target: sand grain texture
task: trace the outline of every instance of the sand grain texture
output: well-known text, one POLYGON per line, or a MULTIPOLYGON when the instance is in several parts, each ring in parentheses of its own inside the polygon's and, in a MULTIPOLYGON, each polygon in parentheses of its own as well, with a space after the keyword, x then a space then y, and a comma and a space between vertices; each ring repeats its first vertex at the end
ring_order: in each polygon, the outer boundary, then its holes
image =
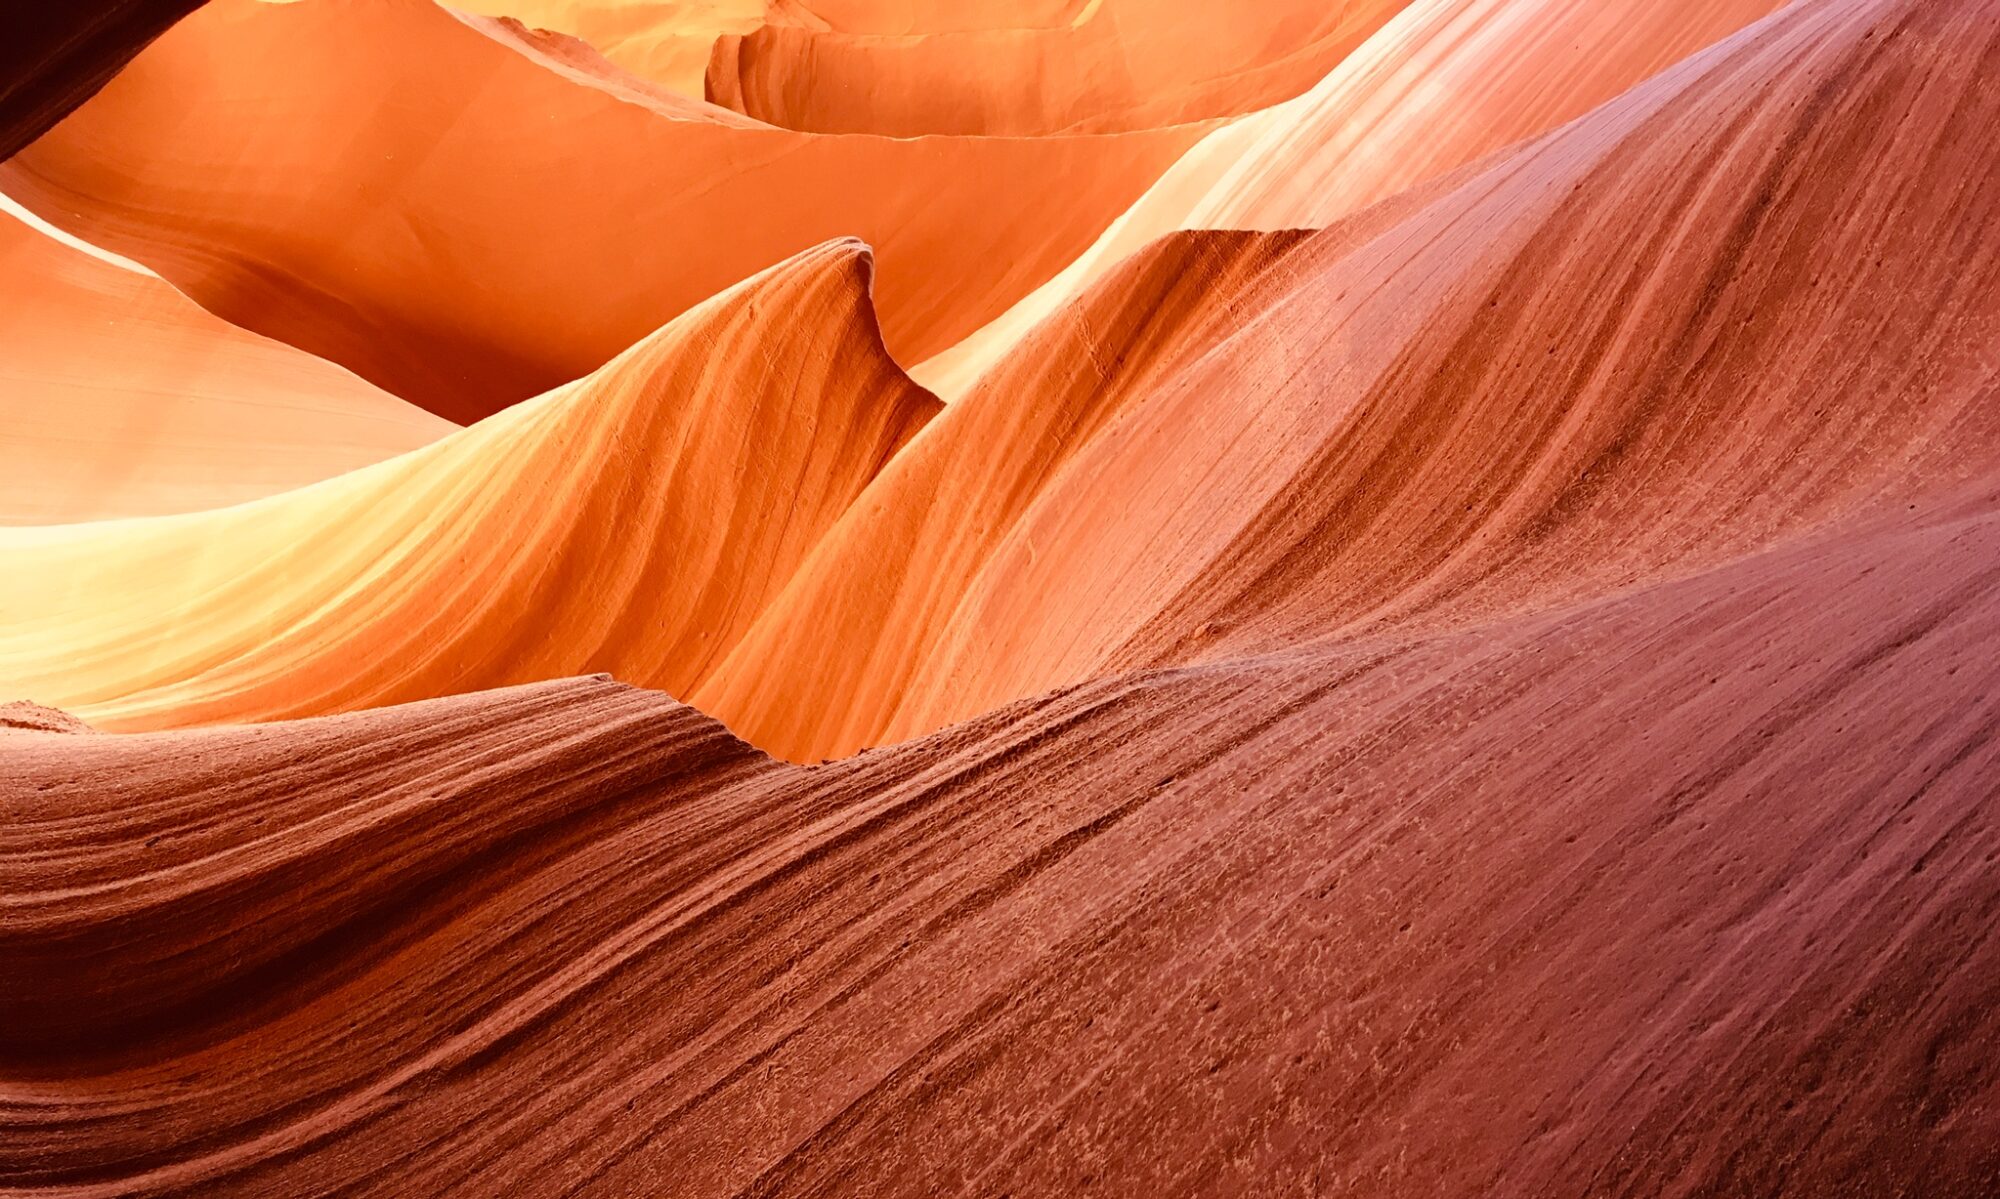
POLYGON ((1991 488, 1618 599, 1417 642, 1376 642, 1109 680, 1003 711, 933 739, 815 769, 777 765, 665 696, 586 679, 285 725, 124 736, 14 733, 0 768, 9 811, 0 967, 42 982, 12 993, 0 1097, 0 1177, 81 1194, 520 1193, 624 1194, 672 1182, 677 1193, 1256 1193, 1337 1183, 1349 1194, 1980 1193, 2000 1172, 1991 1040, 2000 1034, 2000 811, 1994 804, 2000 492, 1991 488))

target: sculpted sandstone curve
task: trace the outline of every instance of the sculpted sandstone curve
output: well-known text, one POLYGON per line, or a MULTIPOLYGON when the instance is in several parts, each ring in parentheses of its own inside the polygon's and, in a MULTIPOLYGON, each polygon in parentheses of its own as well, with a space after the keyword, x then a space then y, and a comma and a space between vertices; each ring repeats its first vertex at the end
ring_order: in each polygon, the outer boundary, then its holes
POLYGON ((1219 128, 1190 150, 1081 255, 1045 284, 975 334, 913 368, 918 379, 950 400, 1007 354, 1028 329, 1140 246, 1172 230, 1194 228, 1284 229, 1325 227, 1580 116, 1681 59, 1783 6, 1786 0, 1711 0, 1663 5, 1644 0, 1433 0, 1407 7, 1299 98, 1219 128))
POLYGON ((221 511, 92 525, 0 530, 0 550, 13 568, 0 583, 0 674, 25 698, 70 709, 101 728, 169 727, 318 714, 599 670, 683 692, 721 656, 868 480, 938 406, 887 358, 868 297, 872 261, 859 243, 837 241, 812 250, 697 307, 587 378, 403 456, 297 491, 221 511))
POLYGON ((772 23, 717 38, 707 69, 704 96, 718 104, 785 128, 833 133, 1034 135, 1127 131, 1240 115, 1291 99, 1313 86, 1409 1, 1375 0, 1330 5, 1317 0, 1268 0, 1241 7, 1196 0, 1097 0, 1064 25, 893 34, 855 33, 796 23, 772 23))
POLYGON ((891 139, 798 134, 643 101, 589 71, 558 69, 504 26, 455 15, 427 0, 218 0, 153 45, 97 97, 0 170, 0 189, 54 224, 148 266, 221 317, 336 362, 402 398, 464 423, 588 373, 655 328, 722 289, 831 237, 860 236, 878 249, 883 332, 897 357, 916 362, 970 332, 1067 263, 1203 132, 1201 125, 1100 137, 891 139))
POLYGON ((1269 274, 1281 275, 1305 232, 1270 234, 1201 231, 1170 236, 1132 256, 1071 307, 1044 323, 1001 369, 935 419, 870 485, 721 664, 685 698, 703 710, 721 715, 739 735, 794 761, 838 757, 876 742, 931 647, 948 628, 967 588, 1067 460, 1183 363, 1229 334, 1246 298, 1269 274))
POLYGON ((243 503, 169 515, 0 529, 0 1192, 25 1199, 940 1196, 1991 1197, 2000 1172, 2000 71, 2000 0, 1414 0, 1304 96, 1221 129, 1027 138, 799 134, 708 103, 665 78, 720 35, 807 52, 748 72, 772 120, 1120 122, 1256 93, 1326 45, 1304 33, 1381 6, 1041 0, 527 0, 513 16, 463 15, 413 0, 216 1, 0 174, 66 228, 0 226, 0 503, 243 503), (312 350, 486 419, 279 495, 248 493, 396 448, 361 429, 366 411, 413 411, 312 350), (1074 259, 961 357, 947 408, 893 354, 980 322, 1074 259), (1169 163, 1171 175, 1080 260, 1096 228, 1169 163), (1100 57, 1113 25, 1131 76, 1100 57))
POLYGON ((666 697, 585 679, 298 723, 143 735, 1 732, 0 793, 16 816, 0 834, 0 968, 69 946, 63 969, 5 997, 13 1015, 42 1022, 39 1056, 0 1043, 0 1174, 31 1193, 268 1195, 414 1193, 627 1195, 672 1179, 675 1193, 1002 1193, 1263 1194, 1274 1180, 1335 1179, 1354 1196, 1708 1192, 1782 1175, 1781 1193, 1973 1193, 2000 1165, 1990 1120, 2000 897, 2000 827, 1992 815, 2000 596, 2000 477, 1948 502, 1761 554, 1674 583, 1417 642, 1368 642, 1099 681, 897 748, 814 769, 774 765, 666 697))
MULTIPOLYGON (((1975 84, 1997 29, 1975 11, 1882 0, 1789 8, 1574 124, 1499 159, 1386 229, 1370 219, 1291 252, 1281 282, 1238 301, 1227 336, 1123 404, 1117 418, 1008 503, 1005 529, 955 530, 944 544, 982 546, 976 557, 938 551, 906 578, 894 548, 869 550, 837 572, 853 587, 894 586, 922 600, 923 628, 875 636, 805 618, 747 637, 722 690, 699 693, 733 727, 783 729, 773 747, 804 759, 921 734, 1007 702, 1108 672, 1209 660, 1377 625, 1448 624, 1479 614, 1556 604, 1689 569, 1876 506, 1915 499, 2000 460, 2000 420, 1987 401, 1995 378, 1981 351, 2000 327, 2000 171, 1986 130, 2000 122, 1993 93, 1975 84), (758 678, 842 679, 838 689, 780 691, 758 678), (908 682, 883 693, 853 681, 875 670, 908 682), (1963 247, 1946 275, 1932 269, 1938 245, 1963 247), (907 657, 860 666, 880 643, 907 657)), ((842 612, 822 596, 799 612, 842 612)))
POLYGON ((452 7, 489 16, 516 18, 533 27, 559 32, 587 43, 621 69, 691 100, 704 98, 704 79, 712 47, 719 35, 751 31, 769 17, 770 0, 468 0, 452 7))

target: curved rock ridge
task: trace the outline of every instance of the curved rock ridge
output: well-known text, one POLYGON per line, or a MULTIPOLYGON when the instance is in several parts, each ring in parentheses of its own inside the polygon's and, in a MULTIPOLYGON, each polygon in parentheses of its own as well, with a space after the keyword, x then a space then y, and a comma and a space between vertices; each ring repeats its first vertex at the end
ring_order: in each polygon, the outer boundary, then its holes
POLYGON ((1703 0, 1666 6, 1640 0, 1431 0, 1410 5, 1300 97, 1217 129, 1180 159, 1081 256, 976 334, 914 368, 916 377, 949 400, 1007 355, 1026 331, 1138 247, 1171 230, 1186 228, 1284 229, 1324 227, 1581 115, 1702 48, 1783 7, 1786 0, 1703 0))
POLYGON ((770 18, 771 0, 466 0, 451 7, 493 17, 516 18, 530 26, 554 31, 585 42, 622 70, 681 96, 698 101, 704 98, 704 79, 713 44, 722 34, 749 32, 770 18))
POLYGON ((473 0, 462 8, 553 30, 588 43, 631 74, 692 100, 726 96, 739 111, 763 111, 770 122, 797 129, 890 134, 1042 134, 1065 131, 1147 128, 1250 111, 1299 94, 1406 1, 1380 0, 1329 6, 1288 1, 1248 6, 1084 0, 885 3, 881 0, 810 4, 789 0, 473 0))
POLYGON ((1098 0, 527 0, 510 16, 467 16, 417 0, 216 1, 0 172, 36 209, 1 235, 0 496, 230 507, 0 530, 0 1194, 31 1199, 927 1196, 1765 1197, 2000 1195, 2000 61, 2000 0, 1413 0, 1298 100, 1208 128, 1030 138, 797 133, 706 103, 669 78, 715 41, 771 121, 1106 127, 1246 103, 1391 5, 1098 0), (349 453, 393 453, 356 421, 406 407, 334 360, 482 420, 399 454, 260 499, 349 453), (953 380, 946 408, 893 358, 989 322, 1064 261, 1071 269, 926 374, 953 380))
POLYGON ((420 447, 451 431, 452 424, 386 394, 338 367, 228 324, 205 311, 158 278, 93 256, 0 211, 0 348, 0 524, 51 524, 214 508, 288 490, 420 447))
POLYGON ((369 919, 393 937, 397 907, 456 871, 537 855, 536 841, 563 843, 574 824, 629 819, 596 806, 643 787, 662 808, 671 796, 720 788, 771 763, 713 722, 655 692, 636 690, 597 675, 329 718, 276 736, 259 726, 220 727, 182 736, 93 737, 82 750, 46 710, 41 737, 9 740, 1 788, 13 799, 4 855, 14 867, 0 922, 0 956, 10 978, 33 978, 36 986, 0 996, 0 1054, 94 1051, 200 1015, 204 1004, 237 1002, 279 963, 295 963, 345 925, 369 919), (177 780, 163 770, 135 789, 124 770, 150 755, 204 763, 198 776, 177 780), (226 778, 263 779, 264 802, 215 783, 226 778), (103 941, 105 925, 152 925, 152 936, 103 941), (60 788, 30 787, 54 767, 64 775, 60 788), (191 930, 186 938, 156 935, 174 924, 191 930))
POLYGON ((727 109, 678 92, 625 70, 583 39, 559 32, 530 26, 512 15, 481 16, 476 14, 447 10, 490 38, 511 46, 563 77, 651 109, 672 119, 693 120, 744 128, 772 128, 767 124, 727 109))
MULTIPOLYGON (((534 414, 486 428, 437 474, 402 469, 218 524, 16 542, 32 570, 9 592, 16 629, 4 659, 25 695, 120 729, 306 715, 600 668, 687 698, 771 752, 809 761, 920 735, 1014 700, 1109 672, 1214 660, 1374 627, 1439 626, 1553 605, 1701 567, 1869 508, 1913 499, 1986 469, 2000 454, 1985 358, 1997 322, 1992 98, 1972 86, 1992 36, 1975 8, 1944 12, 1858 2, 1787 9, 1555 134, 1345 220, 1262 270, 1289 238, 1171 240, 1080 299, 983 390, 862 491, 930 405, 863 334, 851 339, 862 366, 832 368, 790 327, 756 359, 781 379, 788 355, 855 404, 817 451, 795 411, 780 410, 800 464, 844 454, 815 516, 793 521, 715 468, 639 488, 649 505, 595 482, 582 502, 537 475, 468 493, 464 462, 491 463, 546 436, 534 414), (290 567, 282 605, 262 611, 263 574, 216 586, 232 559, 188 551, 218 535, 294 539, 308 525, 355 549, 290 567), (711 524, 694 568, 632 529, 679 543, 691 504, 722 493, 764 522, 749 536, 711 524), (403 513, 326 521, 323 495, 403 513), (426 615, 384 622, 384 593, 426 615), (1948 275, 1933 270, 1937 246, 1965 247, 1948 275), (712 578, 718 554, 752 565, 712 578), (531 512, 527 534, 494 534, 531 512), (385 537, 408 548, 377 562, 385 537)), ((567 442, 528 454, 568 481, 600 452, 567 442)), ((842 289, 833 338, 869 325, 865 285, 842 289)))
POLYGON ((833 133, 1030 135, 1137 130, 1238 115, 1288 100, 1311 88, 1409 1, 1375 0, 1330 5, 1316 0, 1270 0, 1240 7, 1201 0, 1097 0, 1069 22, 1050 27, 858 34, 795 23, 770 23, 717 38, 706 73, 706 99, 785 128, 833 133))
POLYGON ((2000 810, 1993 802, 2000 769, 2000 477, 1948 498, 1625 595, 1416 640, 1374 640, 1094 682, 907 745, 812 769, 770 764, 683 707, 602 681, 557 683, 307 722, 138 736, 10 733, 0 787, 13 818, 0 836, 0 966, 37 982, 5 996, 44 1036, 0 1046, 0 1178, 20 1194, 388 1195, 675 1194, 1251 1194, 1337 1184, 1345 1194, 1978 1193, 2000 1170, 1990 1046, 2000 1034, 2000 810), (311 957, 281 972, 258 970, 310 937, 311 957))
POLYGON ((967 587, 1065 462, 1172 370, 1227 335, 1260 283, 1270 287, 1305 231, 1274 234, 1201 231, 1171 235, 1130 257, 1082 298, 1038 329, 1004 367, 938 417, 869 485, 722 663, 686 698, 767 751, 796 760, 838 757, 875 742, 932 645, 943 637, 967 587))
MULTIPOLYGON (((888 720, 854 737, 877 744, 935 729, 1011 700, 1105 673, 1242 654, 1382 624, 1440 624, 1597 594, 1691 568, 1866 509, 1914 500, 2000 463, 2000 413, 1992 405, 2000 305, 2000 94, 1980 83, 2000 41, 1993 3, 1844 2, 1793 6, 1484 171, 1240 317, 1230 335, 1135 403, 1052 474, 974 576, 953 581, 960 598, 888 720)), ((765 658, 763 668, 822 650, 809 639, 765 658)))
POLYGON ((58 733, 84 733, 92 731, 88 724, 63 711, 23 701, 10 701, 0 704, 0 733, 23 731, 58 733))
POLYGON ((217 0, 153 45, 100 94, 0 170, 0 188, 52 223, 150 267, 218 316, 328 359, 429 410, 464 423, 588 373, 669 319, 725 287, 830 237, 857 235, 878 247, 883 331, 897 356, 916 362, 970 333, 1073 258, 1208 127, 1192 126, 1099 137, 899 139, 811 135, 671 113, 588 71, 562 69, 487 22, 460 19, 426 0, 217 0))
POLYGON ((872 264, 864 245, 850 241, 825 244, 704 303, 589 377, 406 455, 303 489, 226 510, 104 524, 0 530, 9 571, 0 581, 0 673, 16 696, 65 708, 104 728, 127 729, 272 719, 337 711, 600 670, 685 692, 720 657, 885 461, 938 407, 885 354, 868 297, 872 264))

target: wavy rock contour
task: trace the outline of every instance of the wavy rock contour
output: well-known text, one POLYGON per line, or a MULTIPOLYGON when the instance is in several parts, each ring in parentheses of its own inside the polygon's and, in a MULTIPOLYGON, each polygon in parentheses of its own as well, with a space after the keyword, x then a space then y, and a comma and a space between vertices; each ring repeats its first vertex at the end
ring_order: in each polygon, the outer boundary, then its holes
MULTIPOLYGON (((1556 604, 1670 575, 1886 505, 1921 501, 2000 462, 1988 347, 2000 326, 2000 175, 1988 131, 2000 123, 1995 93, 1977 83, 2000 28, 1983 5, 1841 4, 1788 7, 1556 133, 1521 147, 1354 249, 1338 232, 1319 270, 1291 255, 1301 277, 1063 463, 972 577, 887 720, 859 735, 865 745, 931 730, 1011 700, 1108 672, 1213 659, 1371 627, 1450 624, 1476 615, 1556 604), (1952 246, 1952 271, 1934 269, 1939 246, 1952 246)), ((718 704, 725 722, 755 719, 718 704)))
POLYGON ((728 286, 831 237, 859 236, 877 248, 883 329, 894 354, 916 362, 970 332, 1068 262, 1205 130, 1201 125, 1104 137, 896 139, 798 134, 646 102, 588 72, 558 70, 508 29, 418 0, 309 0, 291 5, 219 0, 154 44, 104 91, 0 170, 0 189, 60 228, 146 265, 220 317, 341 364, 388 391, 463 423, 586 374, 670 319, 728 286))
POLYGON ((938 406, 886 357, 868 298, 871 261, 859 243, 837 241, 815 249, 697 307, 589 377, 408 454, 323 483, 230 509, 108 524, 0 530, 0 550, 16 569, 0 580, 0 672, 23 697, 69 709, 102 728, 134 728, 271 719, 352 709, 602 669, 683 692, 721 655, 866 483, 938 406))
POLYGON ((1410 6, 1300 97, 1220 128, 1190 150, 1083 253, 1060 273, 968 338, 917 366, 916 376, 943 395, 954 398, 1010 351, 1026 331, 1140 246, 1172 230, 1200 228, 1282 229, 1324 227, 1411 190, 1448 182, 1452 172, 1591 110, 1696 51, 1780 8, 1785 0, 1712 0, 1667 6, 1636 0, 1447 0, 1410 6))
POLYGON ((0 968, 40 982, 6 994, 14 1039, 0 1045, 0 1177, 28 1193, 381 1194, 626 1194, 667 1184, 685 1196, 826 1191, 1219 1194, 1337 1181, 1348 1193, 1648 1194, 1665 1190, 1975 1194, 2000 1168, 1993 1114, 2000 833, 1992 807, 2000 608, 2000 490, 1990 483, 1953 501, 1593 604, 1412 643, 1370 642, 1093 683, 913 744, 815 769, 777 766, 665 697, 586 679, 291 724, 139 735, 4 732, 0 968))
POLYGON ((1272 0, 1241 8, 1193 0, 1096 0, 1063 24, 890 34, 858 33, 799 22, 768 22, 750 31, 725 33, 716 40, 706 72, 705 96, 718 104, 785 128, 835 133, 1036 135, 1145 129, 1238 115, 1288 100, 1314 85, 1408 2, 1381 0, 1329 5, 1311 0, 1272 0))

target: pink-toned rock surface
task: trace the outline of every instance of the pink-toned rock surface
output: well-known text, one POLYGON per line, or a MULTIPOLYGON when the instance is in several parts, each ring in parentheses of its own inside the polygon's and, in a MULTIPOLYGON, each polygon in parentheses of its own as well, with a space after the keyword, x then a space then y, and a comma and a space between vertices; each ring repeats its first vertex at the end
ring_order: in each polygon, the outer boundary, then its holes
POLYGON ((284 725, 128 736, 4 735, 0 969, 36 985, 6 990, 0 1169, 15 1187, 213 1195, 762 1193, 1255 1195, 1336 1185, 1348 1194, 1983 1193, 2000 1169, 1992 1043, 2000 1034, 2000 812, 1996 812, 2000 495, 1991 488, 1616 598, 1420 641, 1370 641, 1093 683, 918 742, 815 769, 778 765, 666 696, 585 679, 284 725))

